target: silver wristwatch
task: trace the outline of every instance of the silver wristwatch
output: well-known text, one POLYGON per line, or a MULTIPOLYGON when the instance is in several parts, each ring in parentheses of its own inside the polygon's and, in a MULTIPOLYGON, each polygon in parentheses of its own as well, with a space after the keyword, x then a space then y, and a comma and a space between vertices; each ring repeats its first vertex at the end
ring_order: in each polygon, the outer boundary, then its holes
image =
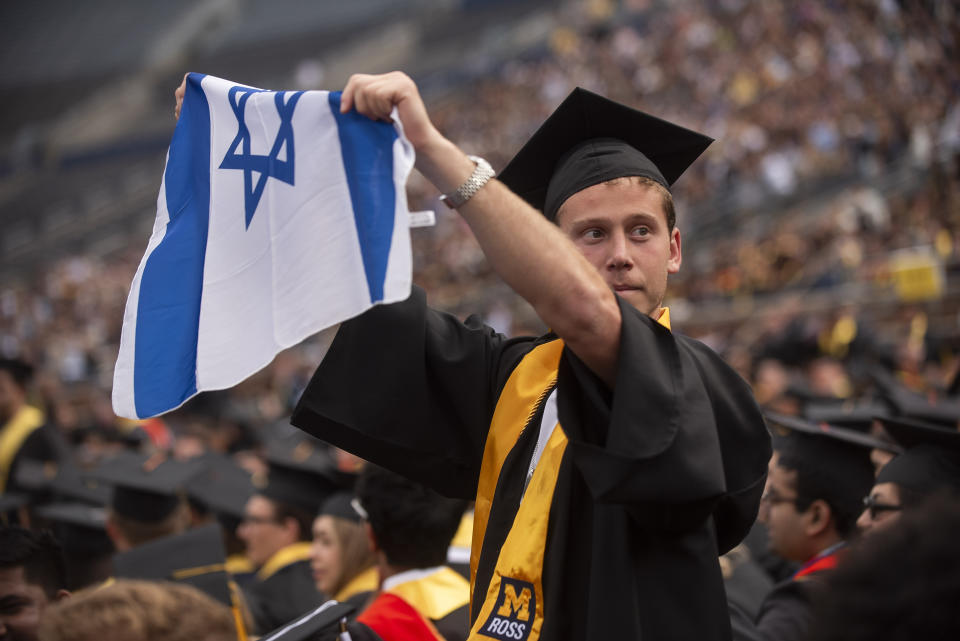
POLYGON ((439 199, 452 209, 457 209, 465 203, 485 185, 495 174, 494 170, 486 160, 480 157, 470 155, 469 157, 476 165, 474 170, 470 177, 454 191, 450 193, 442 195, 439 199))

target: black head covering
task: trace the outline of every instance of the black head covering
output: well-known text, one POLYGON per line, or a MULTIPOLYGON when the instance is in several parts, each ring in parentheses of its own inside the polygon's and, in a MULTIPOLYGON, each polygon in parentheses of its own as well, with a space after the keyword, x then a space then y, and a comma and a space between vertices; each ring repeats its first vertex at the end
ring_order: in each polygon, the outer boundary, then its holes
POLYGON ((346 492, 337 492, 329 497, 323 504, 317 516, 328 515, 358 523, 362 522, 367 516, 358 509, 359 504, 356 498, 353 494, 346 492))
POLYGON ((276 502, 294 506, 311 513, 315 514, 328 496, 338 489, 339 478, 333 459, 322 442, 312 438, 299 438, 288 442, 276 442, 270 444, 266 457, 268 465, 268 473, 265 487, 258 489, 257 493, 276 502))
POLYGON ((110 508, 121 516, 138 521, 155 523, 169 516, 183 500, 186 483, 203 469, 199 460, 182 461, 165 459, 161 457, 149 457, 128 453, 104 461, 93 474, 96 478, 113 486, 110 508))
MULTIPOLYGON (((865 433, 856 430, 833 425, 823 421, 815 422, 805 419, 769 411, 765 411, 764 415, 768 423, 774 427, 809 435, 818 436, 859 446, 866 449, 880 449, 895 453, 903 452, 903 448, 896 444, 887 442, 865 433)), ((778 428, 771 431, 776 441, 790 434, 778 428)))
POLYGON ((613 101, 581 88, 576 88, 551 115, 497 177, 550 220, 554 220, 561 205, 573 194, 594 185, 616 178, 631 176, 648 177, 668 189, 710 144, 713 139, 613 101))
POLYGON ((922 421, 895 417, 886 417, 881 419, 888 433, 907 450, 887 463, 877 476, 876 483, 894 483, 925 496, 944 489, 960 490, 960 432, 922 421))

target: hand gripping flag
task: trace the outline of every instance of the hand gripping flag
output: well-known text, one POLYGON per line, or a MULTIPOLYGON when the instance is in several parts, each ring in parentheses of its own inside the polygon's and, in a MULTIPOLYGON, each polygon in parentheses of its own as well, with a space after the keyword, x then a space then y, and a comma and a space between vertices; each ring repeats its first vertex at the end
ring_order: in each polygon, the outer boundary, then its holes
POLYGON ((412 265, 405 186, 415 155, 399 124, 376 122, 354 112, 341 115, 339 92, 278 92, 261 90, 194 73, 188 75, 182 111, 169 148, 152 235, 131 286, 124 317, 120 349, 114 375, 113 406, 118 416, 146 418, 176 408, 200 391, 231 387, 268 364, 279 351, 375 305, 406 299, 410 292, 412 265))

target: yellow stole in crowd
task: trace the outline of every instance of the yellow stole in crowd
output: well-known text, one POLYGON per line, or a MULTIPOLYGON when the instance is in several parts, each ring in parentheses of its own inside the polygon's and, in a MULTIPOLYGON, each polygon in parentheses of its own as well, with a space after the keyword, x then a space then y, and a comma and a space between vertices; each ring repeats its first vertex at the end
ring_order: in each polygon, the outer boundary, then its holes
POLYGON ((0 493, 6 492, 10 472, 13 461, 23 444, 30 435, 44 423, 43 413, 35 407, 23 405, 3 427, 0 437, 0 493))
POLYGON ((261 581, 267 580, 277 572, 287 566, 299 561, 309 560, 311 543, 302 541, 285 546, 272 555, 261 567, 257 572, 256 576, 261 581))
MULTIPOLYGON (((520 503, 519 509, 501 549, 478 616, 471 629, 469 640, 514 639, 521 641, 537 641, 543 624, 543 598, 542 575, 550 510, 562 460, 568 441, 561 425, 557 424, 545 447, 520 503)), ((517 442, 524 428, 556 383, 559 364, 564 344, 561 339, 538 345, 526 355, 510 376, 498 400, 484 449, 476 500, 471 558, 471 586, 475 587, 477 567, 499 475, 504 461, 517 442)), ((670 330, 669 310, 664 308, 657 321, 670 330)), ((471 599, 482 598, 479 594, 472 593, 471 599)))

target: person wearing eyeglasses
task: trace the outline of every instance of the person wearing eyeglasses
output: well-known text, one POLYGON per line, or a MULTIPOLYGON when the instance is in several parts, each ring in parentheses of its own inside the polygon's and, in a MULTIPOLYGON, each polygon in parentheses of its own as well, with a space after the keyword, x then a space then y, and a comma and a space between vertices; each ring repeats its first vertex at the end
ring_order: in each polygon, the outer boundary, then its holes
POLYGON ((872 485, 873 475, 868 448, 833 438, 830 432, 816 433, 793 431, 775 440, 775 453, 771 462, 766 488, 761 499, 759 519, 768 528, 770 549, 786 559, 801 563, 801 567, 788 579, 775 585, 762 604, 756 622, 758 637, 765 640, 788 641, 805 639, 811 617, 811 595, 825 572, 835 567, 850 535, 854 532, 863 494, 872 485))
POLYGON ((884 419, 885 428, 907 449, 884 466, 878 475, 871 491, 863 500, 863 510, 856 524, 864 534, 870 534, 898 522, 902 512, 914 510, 935 494, 942 493, 960 494, 960 432, 921 421, 901 418, 884 419))

